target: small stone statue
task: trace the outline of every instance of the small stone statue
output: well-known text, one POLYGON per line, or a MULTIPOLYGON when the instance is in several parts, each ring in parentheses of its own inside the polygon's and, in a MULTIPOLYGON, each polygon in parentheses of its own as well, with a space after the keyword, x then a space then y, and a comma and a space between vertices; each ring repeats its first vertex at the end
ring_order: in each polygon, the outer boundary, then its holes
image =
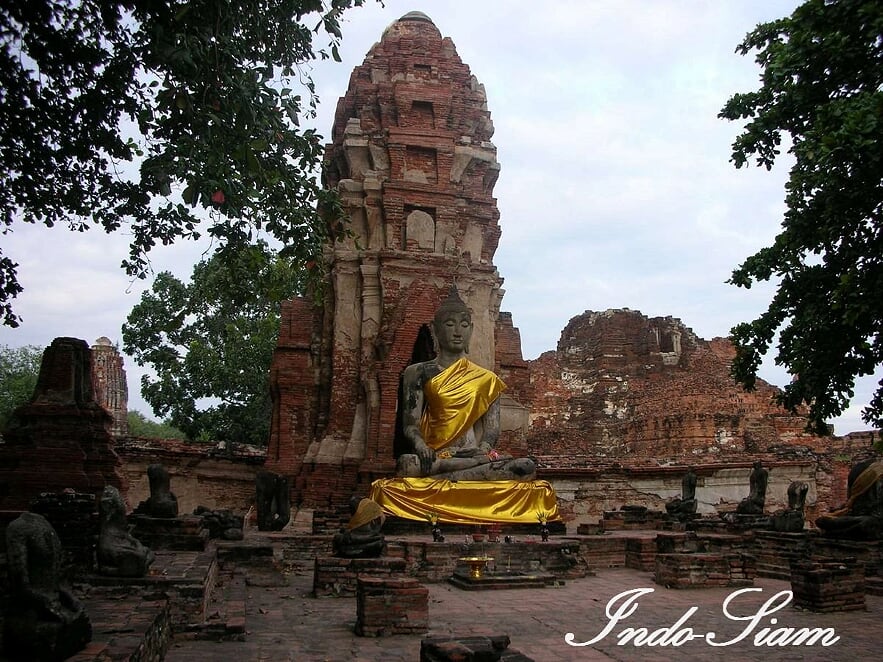
POLYGON ((764 511, 766 491, 767 487, 769 472, 763 465, 761 461, 759 460, 754 463, 753 468, 749 478, 749 495, 739 503, 736 510, 737 514, 746 515, 762 515, 764 511))
POLYGON ((450 295, 440 306, 434 317, 432 328, 438 355, 432 360, 407 366, 403 374, 402 420, 404 436, 412 443, 414 452, 401 455, 398 461, 398 475, 405 477, 431 477, 471 481, 494 480, 532 480, 535 475, 535 463, 527 458, 514 459, 495 450, 500 431, 500 395, 506 386, 494 373, 468 361, 466 357, 473 329, 471 312, 453 288, 450 295))
POLYGON ((102 492, 99 509, 100 529, 97 552, 98 572, 103 575, 132 578, 144 576, 155 557, 154 552, 144 545, 129 533, 125 510, 125 505, 117 489, 112 486, 106 486, 102 492))
POLYGON ((675 497, 666 503, 666 510, 668 514, 681 519, 688 519, 696 513, 698 503, 696 497, 697 476, 694 471, 693 467, 688 467, 687 471, 682 478, 681 497, 675 497))
POLYGON ((386 544, 381 530, 384 519, 383 511, 377 503, 368 498, 359 500, 354 498, 350 504, 352 516, 347 525, 336 534, 332 541, 332 547, 335 555, 344 558, 371 558, 381 556, 385 549, 386 544))
POLYGON ((788 508, 774 513, 770 518, 769 523, 772 530, 780 532, 798 533, 803 531, 805 523, 804 512, 806 498, 809 488, 807 483, 800 481, 793 481, 787 490, 788 500, 788 508))
POLYGON ((818 518, 815 523, 827 536, 853 540, 876 540, 883 539, 883 461, 870 459, 855 465, 848 475, 847 490, 848 500, 840 509, 818 518))
POLYGON ((178 514, 178 502, 176 497, 170 490, 170 478, 166 469, 160 464, 151 464, 147 471, 150 488, 150 495, 148 499, 140 503, 135 510, 135 513, 157 518, 175 518, 178 514))
POLYGON ((55 531, 44 516, 26 511, 8 525, 6 539, 9 582, 9 599, 4 621, 4 649, 8 656, 15 659, 44 660, 65 660, 86 646, 92 636, 91 623, 82 604, 61 583, 61 544, 55 531))
POLYGON ((269 471, 260 471, 255 476, 256 495, 257 522, 259 531, 280 531, 289 523, 291 514, 290 505, 290 495, 289 482, 287 478, 269 471))

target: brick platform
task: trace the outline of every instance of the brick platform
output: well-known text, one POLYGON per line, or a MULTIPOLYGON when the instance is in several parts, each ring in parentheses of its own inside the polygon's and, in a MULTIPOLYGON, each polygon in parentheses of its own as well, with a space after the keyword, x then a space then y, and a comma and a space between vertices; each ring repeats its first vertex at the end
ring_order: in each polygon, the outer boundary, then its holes
POLYGON ((360 576, 367 578, 390 579, 406 575, 407 563, 405 559, 388 557, 350 559, 335 557, 316 557, 314 564, 313 591, 314 597, 351 597, 356 595, 358 591, 358 580, 360 576))
POLYGON ((838 559, 819 559, 793 562, 791 566, 791 585, 793 594, 794 606, 817 612, 830 612, 864 610, 866 606, 864 580, 864 564, 853 557, 838 559))
POLYGON ((164 659, 172 640, 169 603, 165 600, 150 601, 133 596, 109 600, 105 598, 86 598, 84 602, 92 624, 93 632, 92 640, 83 649, 66 662, 106 662, 110 660, 123 660, 135 662, 164 659))
POLYGON ((203 518, 195 516, 187 516, 172 518, 157 518, 144 515, 129 515, 127 519, 132 528, 131 534, 144 544, 153 550, 194 551, 204 551, 209 538, 209 531, 206 527, 203 518))
POLYGON ((120 596, 138 596, 148 599, 164 598, 169 600, 171 624, 174 632, 182 632, 203 626, 208 604, 218 576, 218 566, 214 548, 203 552, 157 552, 155 560, 146 576, 141 578, 123 578, 94 575, 84 578, 90 586, 89 595, 97 598, 104 597, 111 599, 120 596))
POLYGON ((732 587, 752 585, 756 574, 755 560, 753 556, 737 552, 726 554, 689 553, 681 554, 660 554, 656 556, 655 583, 671 588, 732 587))
POLYGON ((428 631, 429 609, 428 602, 429 590, 415 579, 409 578, 385 578, 360 576, 357 580, 357 618, 354 632, 360 636, 385 636, 401 634, 422 634, 428 631))

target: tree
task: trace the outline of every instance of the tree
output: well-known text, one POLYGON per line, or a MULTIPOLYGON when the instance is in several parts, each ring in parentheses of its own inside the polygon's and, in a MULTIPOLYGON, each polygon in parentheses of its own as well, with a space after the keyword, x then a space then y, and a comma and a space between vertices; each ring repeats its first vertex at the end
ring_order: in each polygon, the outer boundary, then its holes
MULTIPOLYGON (((775 360, 794 376, 780 396, 780 403, 792 410, 808 404, 809 427, 822 435, 827 432, 826 420, 843 412, 854 394, 855 377, 871 375, 883 362, 883 152, 883 5, 877 0, 808 0, 786 18, 757 26, 736 49, 742 55, 757 50, 756 59, 762 70, 760 90, 733 95, 719 114, 722 118, 748 120, 733 145, 732 162, 742 168, 752 159, 769 170, 780 155, 784 134, 788 134, 794 163, 786 187, 787 208, 780 233, 772 244, 746 259, 733 273, 730 282, 744 288, 775 277, 780 281, 767 310, 753 321, 737 325, 732 332, 737 351, 732 373, 746 388, 753 388, 759 364, 780 331, 775 360)), ((883 380, 861 416, 868 425, 883 426, 883 380)))
MULTIPOLYGON (((4 233, 17 221, 53 225, 62 223, 79 232, 96 224, 109 233, 124 227, 133 238, 123 266, 130 275, 144 278, 149 271, 148 252, 156 245, 207 234, 222 248, 264 231, 282 243, 284 256, 301 263, 311 260, 326 233, 315 212, 318 203, 339 209, 334 194, 322 190, 314 176, 322 155, 322 139, 311 129, 298 128, 300 115, 315 116, 314 84, 302 65, 318 58, 337 57, 342 12, 364 0, 211 0, 29 0, 0 3, 0 221, 4 233), (323 33, 331 50, 314 50, 313 38, 323 33)), ((0 253, 0 315, 7 326, 19 325, 11 301, 22 291, 13 259, 0 253)))
POLYGON ((0 346, 0 431, 4 430, 13 411, 20 406, 30 401, 36 387, 43 355, 43 348, 31 345, 15 348, 5 346, 0 346))
POLYGON ((165 422, 157 422, 149 419, 143 414, 136 410, 131 410, 127 412, 128 431, 131 436, 138 437, 165 439, 185 439, 184 433, 165 422))
POLYGON ((156 413, 191 438, 265 444, 268 436, 270 417, 269 370, 278 331, 281 302, 303 289, 304 272, 260 241, 256 245, 241 243, 196 264, 189 284, 183 283, 168 272, 161 272, 130 313, 122 329, 124 351, 140 366, 150 366, 157 374, 142 376, 140 392, 156 413))

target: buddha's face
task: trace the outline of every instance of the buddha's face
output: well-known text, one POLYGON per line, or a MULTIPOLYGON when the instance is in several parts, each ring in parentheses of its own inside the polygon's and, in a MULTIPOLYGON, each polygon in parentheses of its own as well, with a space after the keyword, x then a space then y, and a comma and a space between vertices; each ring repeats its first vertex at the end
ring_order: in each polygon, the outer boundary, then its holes
POLYGON ((468 351, 469 344, 473 328, 471 316, 468 312, 451 312, 433 324, 440 350, 457 353, 468 351))

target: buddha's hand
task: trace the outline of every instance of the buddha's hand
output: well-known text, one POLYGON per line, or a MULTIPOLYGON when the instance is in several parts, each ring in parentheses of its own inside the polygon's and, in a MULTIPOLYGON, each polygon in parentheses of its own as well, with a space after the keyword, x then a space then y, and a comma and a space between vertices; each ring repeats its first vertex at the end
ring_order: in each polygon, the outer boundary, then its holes
POLYGON ((435 451, 426 444, 421 438, 415 441, 415 452, 420 460, 421 468, 423 474, 429 474, 433 463, 437 457, 435 451))
POLYGON ((455 452, 454 457, 459 458, 469 458, 479 456, 485 453, 479 448, 471 447, 473 448, 467 448, 459 449, 455 452))

